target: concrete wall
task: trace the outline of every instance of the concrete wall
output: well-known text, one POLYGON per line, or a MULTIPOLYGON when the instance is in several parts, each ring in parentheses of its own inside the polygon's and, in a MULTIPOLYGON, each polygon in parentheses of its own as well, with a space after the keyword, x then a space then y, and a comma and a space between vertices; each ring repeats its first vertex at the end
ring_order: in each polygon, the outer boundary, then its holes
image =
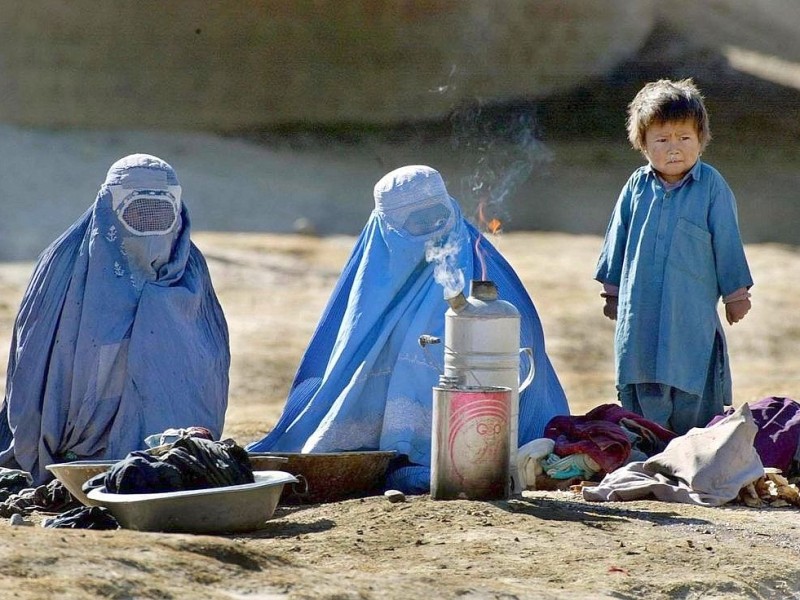
POLYGON ((235 2, 136 0, 30 0, 0 3, 0 122, 34 126, 187 128, 223 131, 297 123, 328 124, 351 123, 380 124, 445 117, 457 104, 477 98, 485 102, 541 97, 573 86, 614 66, 637 51, 654 23, 655 3, 651 0, 511 0, 500 2, 481 0, 239 0, 235 2))

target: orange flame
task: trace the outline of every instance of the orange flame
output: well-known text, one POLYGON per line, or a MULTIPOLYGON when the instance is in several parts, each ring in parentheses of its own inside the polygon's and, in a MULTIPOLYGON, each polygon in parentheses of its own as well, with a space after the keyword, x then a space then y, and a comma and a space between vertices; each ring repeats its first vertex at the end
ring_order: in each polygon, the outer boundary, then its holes
POLYGON ((481 276, 483 280, 487 279, 487 274, 484 253, 480 245, 480 241, 484 235, 480 231, 488 232, 492 234, 499 234, 502 230, 502 223, 498 218, 493 218, 487 221, 484 214, 484 209, 486 205, 485 200, 481 200, 478 205, 477 211, 479 230, 479 234, 475 242, 475 252, 479 260, 481 267, 481 276))
POLYGON ((478 206, 478 218, 479 224, 483 229, 483 230, 496 235, 502 231, 502 222, 496 218, 492 218, 487 221, 484 212, 485 203, 482 199, 478 206))

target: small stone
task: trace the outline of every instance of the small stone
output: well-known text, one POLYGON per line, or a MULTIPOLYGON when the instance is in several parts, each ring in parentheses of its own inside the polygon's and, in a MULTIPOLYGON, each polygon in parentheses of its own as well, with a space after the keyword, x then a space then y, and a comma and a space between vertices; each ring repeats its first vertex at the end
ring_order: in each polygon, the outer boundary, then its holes
POLYGON ((10 526, 27 526, 33 524, 27 520, 20 514, 16 513, 10 516, 10 526))
POLYGON ((383 495, 392 503, 398 503, 406 501, 406 497, 401 491, 397 490, 387 490, 383 495))

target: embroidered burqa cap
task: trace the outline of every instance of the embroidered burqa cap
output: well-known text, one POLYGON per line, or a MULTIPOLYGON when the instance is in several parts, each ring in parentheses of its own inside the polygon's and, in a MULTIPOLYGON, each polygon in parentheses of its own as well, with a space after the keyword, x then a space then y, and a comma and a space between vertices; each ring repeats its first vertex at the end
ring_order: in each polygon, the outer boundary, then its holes
POLYGON ((437 231, 448 232, 453 228, 455 213, 453 209, 454 200, 450 198, 440 173, 434 169, 423 165, 412 165, 391 171, 375 184, 374 191, 375 211, 393 230, 412 236, 425 236, 437 231))

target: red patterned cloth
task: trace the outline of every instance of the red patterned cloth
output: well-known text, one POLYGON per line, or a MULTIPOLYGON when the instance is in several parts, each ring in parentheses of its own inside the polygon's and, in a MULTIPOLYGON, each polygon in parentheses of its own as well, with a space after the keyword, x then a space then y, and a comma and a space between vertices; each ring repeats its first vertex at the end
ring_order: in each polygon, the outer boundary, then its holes
POLYGON ((557 416, 550 420, 544 431, 544 436, 555 441, 554 453, 562 457, 583 452, 593 459, 606 473, 610 473, 627 462, 631 451, 631 442, 626 430, 635 432, 647 445, 639 448, 649 455, 659 453, 671 439, 675 438, 676 434, 647 419, 614 404, 604 404, 593 409, 584 416, 557 416))

